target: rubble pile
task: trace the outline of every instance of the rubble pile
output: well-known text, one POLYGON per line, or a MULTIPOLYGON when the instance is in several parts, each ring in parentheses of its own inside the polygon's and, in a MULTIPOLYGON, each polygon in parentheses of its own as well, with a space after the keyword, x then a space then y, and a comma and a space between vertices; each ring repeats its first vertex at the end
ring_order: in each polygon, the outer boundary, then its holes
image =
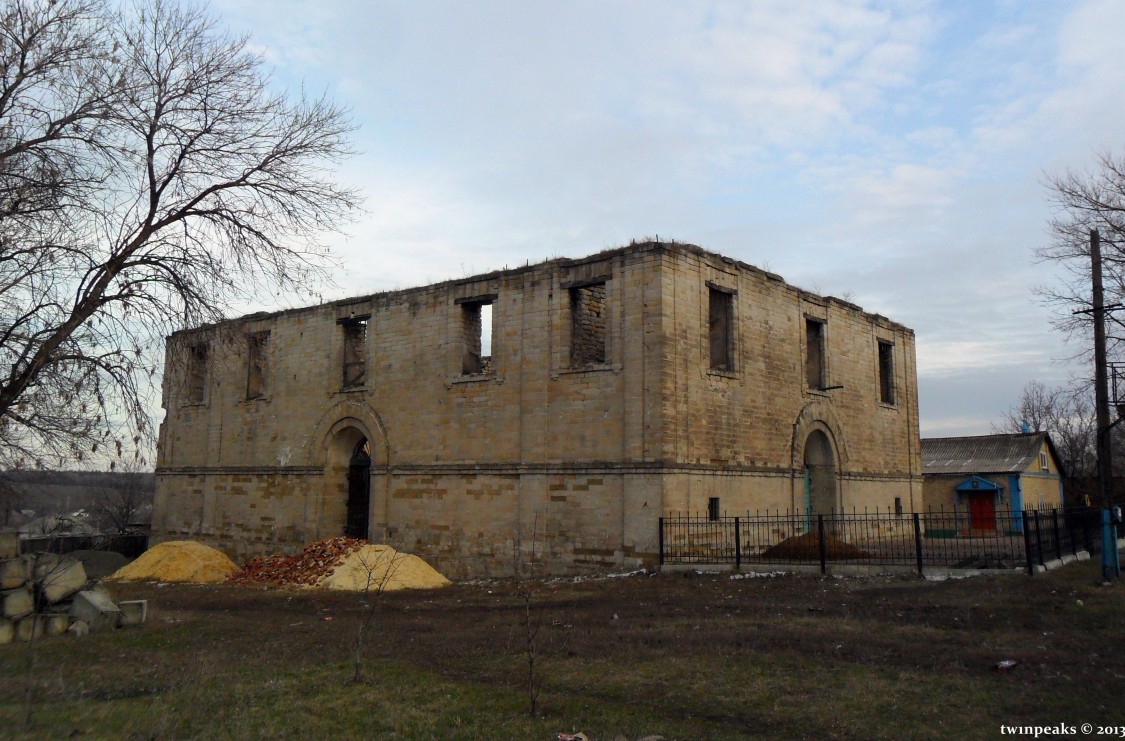
POLYGON ((398 552, 390 546, 370 543, 365 540, 339 536, 312 543, 294 556, 266 556, 252 559, 229 578, 231 582, 243 585, 295 586, 318 587, 340 590, 381 592, 402 589, 433 588, 448 585, 450 581, 417 556, 398 552))
POLYGON ((366 545, 365 540, 341 536, 336 536, 312 543, 293 556, 274 555, 255 558, 249 561, 229 577, 230 581, 243 585, 301 586, 315 586, 342 564, 349 555, 366 545))
POLYGON ((68 630, 78 635, 94 630, 143 624, 147 616, 147 600, 138 600, 115 602, 104 586, 88 578, 82 563, 75 558, 47 553, 18 555, 18 542, 13 535, 10 541, 0 536, 0 644, 62 634, 68 630))
MULTIPOLYGON (((761 553, 763 558, 805 560, 814 561, 820 559, 821 547, 818 533, 806 533, 799 536, 791 536, 761 553)), ((824 555, 827 560, 843 560, 867 558, 871 556, 861 549, 833 535, 824 534, 824 555)))
POLYGON ((152 547, 134 561, 119 569, 107 578, 112 581, 148 581, 205 584, 224 582, 232 573, 238 571, 238 566, 219 550, 194 541, 167 541, 152 547))

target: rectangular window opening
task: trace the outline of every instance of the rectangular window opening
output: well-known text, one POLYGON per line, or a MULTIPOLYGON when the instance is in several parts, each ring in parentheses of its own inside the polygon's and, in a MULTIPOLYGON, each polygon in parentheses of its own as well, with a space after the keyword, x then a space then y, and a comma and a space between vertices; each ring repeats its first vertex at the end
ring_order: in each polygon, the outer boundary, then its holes
POLYGON ((186 383, 186 399, 189 404, 202 404, 205 400, 208 361, 209 357, 209 347, 205 343, 189 347, 186 383))
POLYGON ((899 516, 903 515, 902 497, 895 497, 894 503, 895 513, 898 517, 899 516))
POLYGON ((366 378, 366 351, 367 319, 353 319, 342 323, 344 334, 343 372, 343 387, 348 388, 364 386, 366 378))
POLYGON ((879 341, 878 348, 880 399, 882 403, 890 405, 895 404, 894 364, 893 351, 894 345, 890 343, 879 341))
POLYGON ((807 386, 811 389, 821 390, 826 386, 825 375, 824 322, 815 319, 806 318, 806 339, 807 343, 806 370, 807 386))
POLYGON ((575 368, 594 365, 604 365, 607 361, 607 324, 606 283, 594 284, 570 289, 571 309, 571 366, 575 368))
POLYGON ((248 351, 246 399, 252 399, 262 398, 265 394, 268 368, 268 347, 270 331, 254 332, 247 335, 248 351))
POLYGON ((1044 451, 1040 451, 1040 467, 1042 471, 1049 471, 1048 458, 1048 454, 1044 451))
POLYGON ((712 521, 718 520, 720 516, 720 498, 716 497, 711 497, 708 501, 708 519, 712 521))
POLYGON ((480 301, 461 303, 462 309, 464 348, 462 359, 462 375, 488 374, 492 369, 492 359, 491 355, 493 303, 480 301))
POLYGON ((728 371, 734 371, 733 356, 733 294, 710 287, 709 292, 709 330, 710 352, 710 367, 715 370, 728 371))

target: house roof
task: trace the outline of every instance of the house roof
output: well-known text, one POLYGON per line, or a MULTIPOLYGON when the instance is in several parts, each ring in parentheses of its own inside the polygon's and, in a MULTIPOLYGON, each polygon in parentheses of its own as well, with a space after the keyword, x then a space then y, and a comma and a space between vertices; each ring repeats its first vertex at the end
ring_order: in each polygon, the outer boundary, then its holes
POLYGON ((1060 460, 1048 434, 1044 432, 1023 433, 941 438, 922 438, 921 449, 924 475, 956 475, 1018 473, 1028 470, 1033 463, 1037 464, 1038 454, 1045 439, 1057 466, 1062 474, 1060 460))

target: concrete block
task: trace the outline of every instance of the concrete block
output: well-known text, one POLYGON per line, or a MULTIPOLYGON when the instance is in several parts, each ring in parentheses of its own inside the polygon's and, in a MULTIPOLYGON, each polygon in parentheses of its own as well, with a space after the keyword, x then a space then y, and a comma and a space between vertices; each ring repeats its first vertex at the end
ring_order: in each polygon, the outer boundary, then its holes
POLYGON ((19 542, 18 533, 14 531, 5 531, 0 533, 0 559, 16 558, 19 554, 19 542))
POLYGON ((10 619, 19 619, 34 612, 34 599, 32 589, 25 587, 16 589, 0 592, 0 602, 2 602, 2 617, 10 619))
POLYGON ((69 614, 72 618, 86 622, 92 630, 116 627, 120 614, 119 608, 106 594, 94 590, 80 591, 75 595, 70 607, 69 614))
POLYGON ((116 603, 120 613, 118 625, 122 627, 129 626, 138 626, 144 624, 147 618, 147 600, 127 600, 116 603))
POLYGON ((113 596, 109 588, 103 582, 98 582, 91 585, 86 591, 91 591, 102 595, 113 602, 113 596))
POLYGON ((37 588, 41 590, 48 603, 55 603, 76 593, 86 585, 87 579, 84 567, 78 560, 65 556, 58 556, 54 554, 37 554, 34 558, 33 577, 37 588))
POLYGON ((23 586, 29 581, 30 575, 30 568, 28 559, 25 557, 18 557, 0 561, 0 589, 11 589, 23 586))
POLYGON ((15 637, 15 628, 13 620, 0 619, 0 645, 11 643, 15 637))

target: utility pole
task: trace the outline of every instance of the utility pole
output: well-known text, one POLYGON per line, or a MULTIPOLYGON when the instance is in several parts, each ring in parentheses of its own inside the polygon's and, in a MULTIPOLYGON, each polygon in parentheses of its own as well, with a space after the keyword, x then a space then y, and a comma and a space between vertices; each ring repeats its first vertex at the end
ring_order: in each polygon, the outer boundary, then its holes
POLYGON ((1098 475, 1098 487, 1101 507, 1109 507, 1109 488, 1112 477, 1112 466, 1110 436, 1110 420, 1105 322, 1105 313, 1100 242, 1100 234, 1095 228, 1090 233, 1090 247, 1092 274, 1093 299, 1095 381, 1098 475))

